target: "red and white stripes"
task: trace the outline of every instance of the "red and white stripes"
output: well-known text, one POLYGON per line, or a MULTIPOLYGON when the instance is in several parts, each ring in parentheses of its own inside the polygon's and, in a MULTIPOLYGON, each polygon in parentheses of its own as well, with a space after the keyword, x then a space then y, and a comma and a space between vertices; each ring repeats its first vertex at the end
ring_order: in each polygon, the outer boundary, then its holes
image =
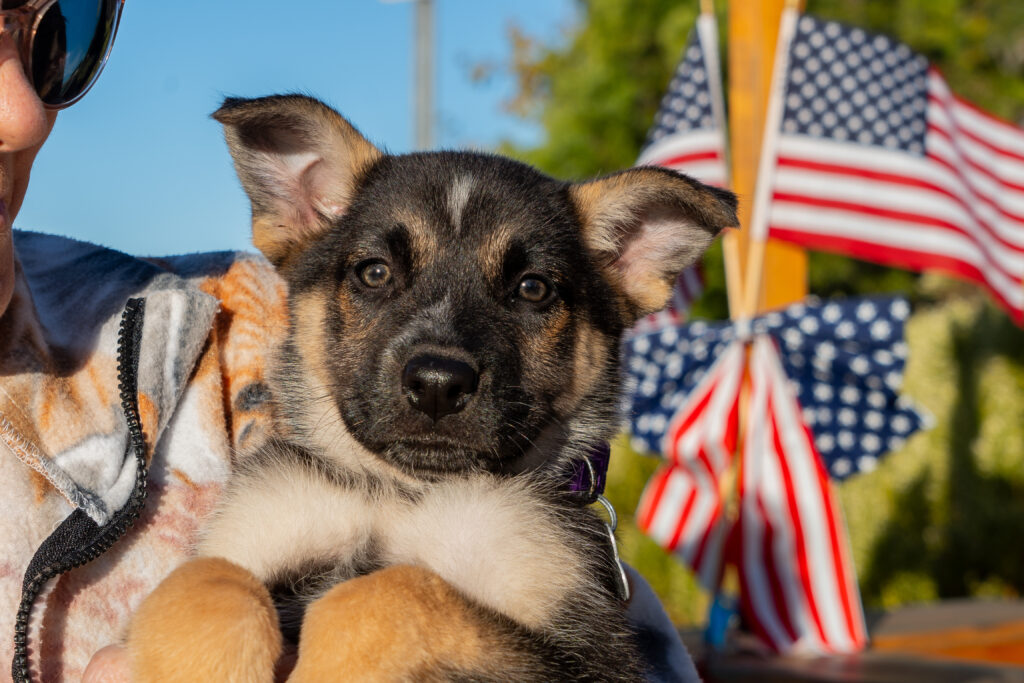
POLYGON ((844 142, 784 134, 779 138, 768 221, 770 235, 817 249, 836 251, 879 263, 916 270, 937 269, 984 284, 1020 325, 1024 323, 1024 132, 981 111, 954 96, 938 72, 931 70, 928 76, 927 130, 924 156, 844 142))
POLYGON ((723 512, 723 479, 732 462, 738 428, 739 387, 743 377, 744 351, 741 343, 734 343, 727 348, 690 395, 686 403, 675 415, 666 432, 663 449, 669 462, 661 467, 649 483, 640 502, 637 518, 639 527, 669 551, 677 553, 698 575, 703 585, 710 591, 716 590, 721 568, 723 546, 727 529, 723 512))
MULTIPOLYGON (((740 569, 742 608, 748 621, 774 649, 780 652, 836 653, 861 651, 867 642, 866 629, 842 516, 810 433, 801 418, 801 409, 788 384, 773 340, 761 335, 753 343, 750 360, 751 392, 740 470, 738 536, 735 560, 740 569)), ((712 592, 717 589, 731 523, 724 511, 725 487, 738 433, 740 395, 746 363, 744 343, 736 341, 725 350, 674 417, 665 435, 664 452, 669 462, 655 474, 643 494, 637 514, 638 526, 665 548, 678 554, 697 574, 702 584, 712 592)))
POLYGON ((745 615, 770 645, 779 652, 843 653, 862 650, 868 638, 842 516, 810 434, 800 417, 800 408, 788 385, 774 342, 769 337, 758 337, 751 351, 751 396, 740 483, 739 560, 741 583, 741 606, 745 615))

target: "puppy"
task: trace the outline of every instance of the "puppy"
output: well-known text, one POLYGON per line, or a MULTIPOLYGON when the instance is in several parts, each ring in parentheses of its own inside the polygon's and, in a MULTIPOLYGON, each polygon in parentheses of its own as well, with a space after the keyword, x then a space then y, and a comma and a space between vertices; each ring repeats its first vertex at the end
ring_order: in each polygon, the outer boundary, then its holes
POLYGON ((676 275, 699 256, 721 228, 736 224, 734 196, 661 168, 637 168, 584 183, 562 183, 508 158, 459 151, 392 156, 376 149, 336 112, 308 96, 284 95, 251 100, 228 99, 218 111, 241 183, 252 202, 254 243, 278 269, 289 287, 290 329, 273 371, 275 407, 282 436, 243 456, 201 541, 198 558, 173 573, 139 609, 127 640, 137 680, 272 680, 284 637, 298 641, 298 662, 289 680, 635 680, 643 676, 619 592, 620 571, 606 526, 566 484, 590 450, 616 433, 619 335, 639 317, 665 305, 676 275))

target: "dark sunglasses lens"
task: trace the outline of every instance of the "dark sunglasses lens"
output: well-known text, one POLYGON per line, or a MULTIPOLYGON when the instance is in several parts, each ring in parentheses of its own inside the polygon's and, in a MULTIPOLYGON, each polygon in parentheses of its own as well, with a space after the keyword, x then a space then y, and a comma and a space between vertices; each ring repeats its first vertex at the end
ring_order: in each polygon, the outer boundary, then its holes
POLYGON ((33 83, 43 102, 52 106, 60 106, 74 100, 90 87, 98 75, 114 34, 117 12, 117 0, 64 0, 50 6, 40 20, 33 44, 31 57, 33 83))

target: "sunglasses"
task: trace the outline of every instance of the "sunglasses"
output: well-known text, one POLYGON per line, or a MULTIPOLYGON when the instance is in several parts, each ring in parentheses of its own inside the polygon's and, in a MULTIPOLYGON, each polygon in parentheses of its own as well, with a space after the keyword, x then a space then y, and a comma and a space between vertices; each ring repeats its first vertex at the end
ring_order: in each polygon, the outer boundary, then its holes
POLYGON ((26 73, 45 107, 54 110, 64 108, 80 100, 96 81, 107 59, 116 34, 124 0, 29 0, 16 8, 0 10, 1 32, 12 36, 17 46, 26 73))

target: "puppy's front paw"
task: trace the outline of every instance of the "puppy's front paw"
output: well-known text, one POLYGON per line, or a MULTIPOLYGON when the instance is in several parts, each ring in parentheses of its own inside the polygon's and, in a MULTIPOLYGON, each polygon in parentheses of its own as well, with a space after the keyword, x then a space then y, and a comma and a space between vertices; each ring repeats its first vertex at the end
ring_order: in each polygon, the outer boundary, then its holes
POLYGON ((418 567, 394 566, 339 584, 308 608, 302 627, 298 663, 288 683, 369 680, 375 681, 443 678, 445 672, 485 670, 491 629, 468 601, 435 573, 418 567))
POLYGON ((228 561, 218 558, 199 558, 186 563, 170 574, 142 604, 132 619, 126 644, 134 683, 191 683, 197 681, 234 681, 249 683, 273 683, 275 664, 281 652, 282 644, 275 611, 268 591, 250 572, 228 561))

